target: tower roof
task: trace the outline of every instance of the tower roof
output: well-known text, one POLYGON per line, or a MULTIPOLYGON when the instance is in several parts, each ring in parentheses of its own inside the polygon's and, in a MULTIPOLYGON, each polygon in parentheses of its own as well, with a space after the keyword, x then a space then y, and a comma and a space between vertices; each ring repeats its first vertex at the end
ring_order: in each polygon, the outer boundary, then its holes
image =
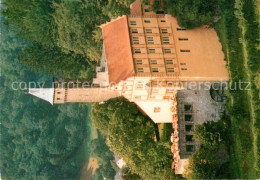
POLYGON ((30 88, 29 90, 29 94, 30 94, 37 97, 49 102, 52 104, 53 104, 54 90, 54 88, 30 88))

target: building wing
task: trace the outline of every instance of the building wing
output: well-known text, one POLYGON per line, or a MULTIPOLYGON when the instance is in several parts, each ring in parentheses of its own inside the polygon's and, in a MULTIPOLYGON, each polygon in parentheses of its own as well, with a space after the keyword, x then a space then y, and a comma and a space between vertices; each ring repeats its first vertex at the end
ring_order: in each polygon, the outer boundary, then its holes
POLYGON ((134 76, 134 68, 130 42, 129 33, 128 27, 127 16, 122 16, 108 23, 101 25, 103 36, 104 46, 107 64, 109 77, 109 82, 112 83, 117 83, 121 81, 121 80, 125 80, 129 77, 134 76))

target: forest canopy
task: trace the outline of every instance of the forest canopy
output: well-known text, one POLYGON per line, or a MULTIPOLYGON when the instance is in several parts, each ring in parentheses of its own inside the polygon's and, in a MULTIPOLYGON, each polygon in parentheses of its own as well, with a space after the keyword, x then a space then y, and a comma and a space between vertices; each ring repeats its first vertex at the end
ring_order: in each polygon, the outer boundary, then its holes
POLYGON ((103 180, 101 179, 113 180, 118 170, 117 166, 115 162, 114 153, 112 152, 111 151, 105 142, 106 142, 106 135, 102 134, 99 132, 98 131, 98 136, 97 138, 90 141, 89 144, 89 148, 90 156, 98 159, 98 168, 95 173, 94 178, 96 180, 103 180))
MULTIPOLYGON (((80 104, 52 105, 40 99, 34 97, 21 90, 15 90, 11 87, 13 82, 47 81, 52 78, 48 76, 34 73, 30 69, 19 63, 17 56, 27 45, 26 41, 16 37, 16 32, 10 30, 10 26, 5 27, 1 24, 0 52, 2 60, 1 66, 0 87, 0 102, 1 106, 0 113, 0 120, 1 136, 0 147, 1 145, 0 160, 1 178, 6 179, 72 179, 79 178, 80 174, 80 168, 83 162, 74 156, 86 138, 88 133, 88 122, 86 121, 88 114, 88 110, 86 106, 81 106, 80 104)), ((5 21, 2 17, 0 21, 5 21)))
POLYGON ((18 59, 25 64, 28 65, 38 72, 61 75, 65 78, 80 78, 91 79, 93 76, 93 71, 101 56, 102 48, 102 34, 99 26, 107 21, 120 15, 129 13, 129 7, 132 0, 75 0, 71 1, 65 0, 43 0, 45 1, 35 0, 18 1, 12 0, 5 0, 4 4, 5 8, 2 14, 7 20, 3 23, 7 25, 9 24, 14 26, 18 31, 17 35, 21 38, 27 40, 27 45, 23 50, 18 59))
POLYGON ((174 172, 171 170, 172 156, 170 152, 170 142, 155 142, 155 129, 154 124, 149 117, 142 114, 134 103, 131 103, 125 99, 121 98, 116 98, 105 102, 104 104, 93 104, 91 111, 91 119, 94 124, 102 133, 107 134, 107 143, 111 150, 115 152, 124 159, 132 174, 136 174, 145 179, 170 179, 174 178, 174 172))
POLYGON ((211 25, 213 22, 214 18, 218 13, 218 0, 164 0, 164 9, 169 13, 176 17, 180 26, 190 29, 203 25, 211 25))
MULTIPOLYGON (((1 17, 1 42, 0 50, 2 62, 0 71, 5 73, 0 78, 1 95, 0 99, 1 105, 0 117, 1 125, 1 147, 6 147, 1 152, 1 160, 0 164, 2 177, 8 179, 12 178, 19 179, 29 179, 33 178, 46 179, 78 179, 80 176, 80 171, 84 160, 77 157, 77 153, 85 140, 89 132, 87 119, 88 113, 88 108, 79 104, 56 105, 52 106, 46 102, 31 96, 22 91, 14 91, 11 87, 11 82, 25 82, 52 79, 48 76, 34 73, 28 68, 19 63, 19 61, 29 66, 34 70, 66 78, 82 78, 91 79, 95 65, 98 63, 102 45, 101 32, 98 26, 113 17, 121 13, 126 14, 129 10, 129 1, 116 1, 112 0, 106 1, 53 1, 49 0, 43 1, 36 0, 24 1, 7 0, 3 3, 6 8, 1 8, 1 12, 5 19, 1 17), (106 14, 112 9, 116 9, 115 13, 106 14), (96 20, 92 15, 96 12, 96 20), (70 25, 77 26, 71 29, 70 25), (69 39, 64 37, 72 37, 69 39)), ((115 171, 112 169, 110 175, 105 171, 111 164, 104 161, 99 171, 105 177, 114 175, 115 171)), ((107 157, 112 158, 110 153, 107 157)))

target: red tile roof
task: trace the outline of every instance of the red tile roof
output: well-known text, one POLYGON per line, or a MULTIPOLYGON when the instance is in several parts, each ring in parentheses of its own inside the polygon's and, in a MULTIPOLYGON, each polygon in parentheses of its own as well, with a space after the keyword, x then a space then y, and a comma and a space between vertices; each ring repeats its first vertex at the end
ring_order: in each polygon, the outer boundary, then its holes
POLYGON ((134 68, 130 42, 128 26, 127 20, 127 16, 123 16, 102 25, 101 26, 103 33, 103 40, 105 49, 105 53, 107 62, 109 78, 109 82, 112 83, 117 83, 121 81, 121 80, 125 80, 129 77, 134 76, 134 68))
POLYGON ((141 16, 142 14, 142 9, 141 0, 137 0, 130 5, 130 9, 131 15, 137 16, 141 16))

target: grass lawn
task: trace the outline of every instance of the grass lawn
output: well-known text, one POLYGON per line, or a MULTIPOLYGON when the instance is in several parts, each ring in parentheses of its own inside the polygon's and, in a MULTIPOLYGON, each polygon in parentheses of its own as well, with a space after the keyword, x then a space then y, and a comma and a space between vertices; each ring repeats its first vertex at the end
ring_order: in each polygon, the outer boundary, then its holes
MULTIPOLYGON (((254 125, 257 117, 254 115, 255 109, 253 102, 253 98, 251 90, 247 91, 243 90, 233 90, 228 94, 230 99, 228 107, 230 114, 232 137, 232 143, 230 146, 230 157, 231 161, 230 166, 232 178, 257 178, 257 162, 258 154, 256 146, 256 131, 254 125)), ((250 68, 248 67, 249 55, 247 43, 246 33, 247 23, 239 16, 243 16, 243 7, 239 10, 238 5, 241 5, 239 0, 234 0, 233 3, 220 3, 220 8, 222 12, 222 17, 215 27, 221 41, 227 62, 230 76, 230 83, 234 86, 240 80, 245 82, 249 82, 252 80, 250 68), (234 4, 237 4, 236 9, 234 9, 234 4)), ((251 6, 251 10, 254 11, 255 6, 251 6)))

